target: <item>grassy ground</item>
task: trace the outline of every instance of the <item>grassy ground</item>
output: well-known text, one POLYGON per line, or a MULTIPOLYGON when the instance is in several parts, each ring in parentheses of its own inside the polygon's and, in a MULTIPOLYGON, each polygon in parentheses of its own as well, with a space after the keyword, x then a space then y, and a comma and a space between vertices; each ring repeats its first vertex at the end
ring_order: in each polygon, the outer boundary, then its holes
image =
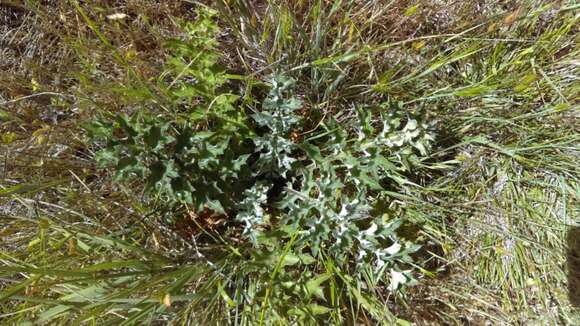
POLYGON ((355 324, 578 325, 578 313, 569 303, 567 286, 575 281, 566 268, 570 229, 579 224, 578 41, 578 5, 573 1, 298 1, 234 1, 210 3, 221 31, 217 39, 229 80, 227 86, 236 91, 250 108, 258 105, 262 85, 278 66, 297 80, 297 95, 305 102, 303 115, 314 134, 327 117, 353 117, 355 108, 385 101, 402 102, 410 113, 421 112, 436 136, 433 148, 415 173, 405 176, 414 185, 398 188, 388 213, 405 217, 400 236, 423 247, 414 257, 413 274, 417 284, 392 291, 371 273, 356 281, 352 270, 339 267, 328 256, 318 256, 312 266, 295 271, 321 282, 305 285, 319 288, 327 300, 270 296, 285 258, 257 269, 241 238, 223 232, 233 228, 231 221, 213 217, 190 219, 186 213, 168 212, 144 199, 142 182, 113 183, 113 171, 96 167, 94 153, 101 147, 87 136, 82 124, 102 116, 142 110, 154 111, 167 102, 155 85, 166 72, 167 39, 183 36, 180 21, 195 20, 198 3, 186 1, 163 2, 147 1, 97 1, 90 5, 67 2, 0 2, 0 136, 0 222, 0 320, 2 324, 252 324, 320 323, 355 324), (293 307, 304 313, 284 314, 293 307))

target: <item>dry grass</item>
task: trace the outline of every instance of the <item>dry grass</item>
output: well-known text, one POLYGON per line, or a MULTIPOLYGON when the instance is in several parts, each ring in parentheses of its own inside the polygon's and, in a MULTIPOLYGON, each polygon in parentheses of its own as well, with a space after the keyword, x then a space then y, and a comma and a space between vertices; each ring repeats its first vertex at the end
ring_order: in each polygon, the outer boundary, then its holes
MULTIPOLYGON (((417 238, 425 247, 425 273, 418 273, 419 284, 388 304, 399 316, 421 325, 453 324, 570 325, 579 323, 571 305, 580 305, 580 285, 577 234, 579 192, 577 159, 579 154, 578 97, 574 90, 578 81, 577 5, 569 1, 530 1, 516 2, 435 0, 415 6, 415 1, 375 1, 356 1, 333 12, 331 2, 317 1, 287 2, 232 1, 220 8, 224 31, 220 40, 226 55, 224 63, 234 73, 259 81, 272 72, 277 62, 294 68, 305 100, 312 109, 312 128, 326 115, 351 111, 353 103, 366 104, 382 97, 404 102, 417 110, 428 110, 441 132, 437 152, 425 175, 415 176, 424 186, 419 195, 425 202, 404 204, 414 208, 420 227, 417 238), (523 86, 521 81, 532 74, 534 80, 523 86), (469 96, 456 95, 466 89, 469 96)), ((49 262, 71 272, 98 263, 135 259, 153 262, 158 256, 183 258, 188 269, 199 251, 190 241, 192 237, 141 205, 139 185, 124 186, 111 183, 111 171, 98 170, 92 161, 94 146, 88 143, 80 124, 103 112, 116 113, 149 105, 131 101, 118 92, 119 85, 133 85, 135 80, 150 81, 162 72, 165 52, 163 41, 179 34, 178 19, 193 19, 192 2, 142 1, 101 1, 82 7, 109 44, 103 42, 75 7, 60 1, 47 2, 37 7, 0 3, 0 98, 0 174, 0 289, 5 291, 24 281, 33 279, 34 273, 11 274, 6 267, 34 268, 49 262), (116 21, 106 17, 117 12, 128 15, 116 21)), ((41 302, 14 301, 0 303, 0 320, 14 323, 46 313, 41 302)), ((52 300, 70 290, 66 284, 52 293, 52 284, 59 284, 59 275, 50 275, 49 280, 27 283, 25 296, 48 299, 48 307, 56 306, 52 300)), ((156 299, 164 276, 154 276, 151 290, 144 284, 135 284, 135 292, 148 289, 156 299)), ((207 305, 200 315, 211 320, 212 313, 228 315, 221 304, 207 305)), ((193 318, 186 303, 175 318, 193 318)), ((223 292, 205 288, 206 297, 222 298, 223 292)), ((219 253, 208 247, 204 257, 219 253)), ((86 313, 100 313, 91 307, 86 313)))

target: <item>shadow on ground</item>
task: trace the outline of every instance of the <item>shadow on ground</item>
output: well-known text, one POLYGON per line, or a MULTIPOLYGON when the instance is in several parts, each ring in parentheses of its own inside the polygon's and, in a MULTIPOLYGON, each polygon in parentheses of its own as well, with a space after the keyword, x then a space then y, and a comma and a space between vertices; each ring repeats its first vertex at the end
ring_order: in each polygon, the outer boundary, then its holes
POLYGON ((567 236, 567 255, 568 289, 568 294, 571 305, 575 307, 580 307, 580 227, 570 227, 567 236))

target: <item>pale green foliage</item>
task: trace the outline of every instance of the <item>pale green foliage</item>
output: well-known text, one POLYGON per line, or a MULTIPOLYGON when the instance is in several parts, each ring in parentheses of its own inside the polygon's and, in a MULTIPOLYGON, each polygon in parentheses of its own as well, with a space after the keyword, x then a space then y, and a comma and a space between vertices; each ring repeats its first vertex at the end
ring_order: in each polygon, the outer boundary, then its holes
POLYGON ((174 42, 171 47, 177 53, 169 61, 170 70, 177 80, 184 76, 194 77, 192 84, 182 81, 172 83, 180 86, 176 90, 166 89, 179 98, 201 96, 188 119, 169 120, 139 111, 130 117, 121 116, 113 123, 104 120, 89 127, 93 134, 107 143, 99 155, 102 166, 115 166, 117 180, 123 182, 136 178, 145 179, 148 197, 161 198, 169 209, 186 205, 198 211, 209 209, 215 213, 231 215, 242 224, 244 234, 258 250, 274 237, 281 244, 295 236, 294 252, 321 257, 321 252, 327 253, 346 269, 353 263, 359 268, 371 266, 378 276, 386 269, 398 269, 412 260, 409 255, 418 248, 398 238, 396 231, 403 219, 383 216, 382 208, 389 199, 382 190, 397 191, 406 184, 404 173, 412 171, 418 165, 418 157, 427 155, 432 139, 427 124, 419 122, 422 116, 404 110, 401 104, 386 103, 377 107, 361 106, 357 115, 339 123, 328 117, 309 139, 298 140, 290 135, 303 131, 302 119, 298 113, 303 104, 295 94, 293 79, 280 72, 270 80, 271 86, 260 107, 249 107, 254 113, 248 116, 240 115, 244 103, 236 102, 237 97, 218 89, 224 82, 223 73, 216 71, 217 54, 212 36, 216 29, 212 22, 201 15, 202 19, 187 27, 190 35, 186 41, 174 42), (222 112, 216 116, 198 114, 211 111, 222 112), (237 123, 223 117, 233 112, 237 123), (196 51, 202 53, 187 63, 196 51))
POLYGON ((217 43, 214 37, 218 31, 218 27, 212 18, 216 13, 208 9, 197 11, 197 16, 195 21, 182 23, 183 35, 182 39, 175 39, 167 41, 167 46, 171 49, 172 55, 167 61, 166 68, 169 76, 172 80, 168 88, 168 94, 184 101, 190 100, 195 97, 202 97, 206 100, 212 101, 217 95, 217 88, 225 82, 223 71, 218 64, 220 54, 216 51, 217 43))
POLYGON ((298 242, 303 250, 311 251, 315 256, 323 248, 327 248, 334 257, 346 263, 349 257, 356 257, 357 261, 381 267, 388 261, 408 260, 408 254, 412 247, 402 250, 394 232, 400 222, 382 220, 381 216, 371 212, 381 191, 390 180, 403 180, 400 172, 412 168, 416 158, 412 145, 426 152, 431 136, 412 119, 402 129, 398 111, 392 114, 392 121, 375 130, 364 114, 345 125, 333 124, 321 140, 296 143, 290 139, 291 130, 299 127, 300 118, 293 113, 302 105, 296 98, 286 98, 293 81, 283 77, 276 77, 261 110, 251 116, 259 127, 264 127, 269 130, 253 137, 222 130, 195 131, 188 123, 182 126, 138 113, 130 119, 122 116, 114 123, 101 122, 92 126, 93 133, 107 139, 107 147, 98 154, 103 165, 113 164, 117 171, 116 178, 121 181, 137 177, 146 179, 147 192, 153 196, 161 196, 171 205, 191 205, 199 211, 208 208, 217 212, 234 214, 245 226, 245 233, 259 246, 260 228, 283 228, 288 238, 295 232, 300 234, 298 242), (269 207, 277 210, 275 216, 268 216, 264 210, 269 207), (275 198, 269 194, 276 191, 280 194, 275 198))

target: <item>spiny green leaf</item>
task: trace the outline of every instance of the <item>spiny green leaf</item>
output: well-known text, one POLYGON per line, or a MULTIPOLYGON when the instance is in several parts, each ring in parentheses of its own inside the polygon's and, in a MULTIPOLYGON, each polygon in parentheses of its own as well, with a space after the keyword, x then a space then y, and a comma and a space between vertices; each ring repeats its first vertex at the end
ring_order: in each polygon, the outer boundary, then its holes
POLYGON ((322 283, 323 283, 330 278, 330 275, 326 274, 324 274, 310 280, 306 283, 306 289, 308 296, 314 296, 322 300, 326 300, 325 296, 324 295, 324 288, 322 287, 322 283))

